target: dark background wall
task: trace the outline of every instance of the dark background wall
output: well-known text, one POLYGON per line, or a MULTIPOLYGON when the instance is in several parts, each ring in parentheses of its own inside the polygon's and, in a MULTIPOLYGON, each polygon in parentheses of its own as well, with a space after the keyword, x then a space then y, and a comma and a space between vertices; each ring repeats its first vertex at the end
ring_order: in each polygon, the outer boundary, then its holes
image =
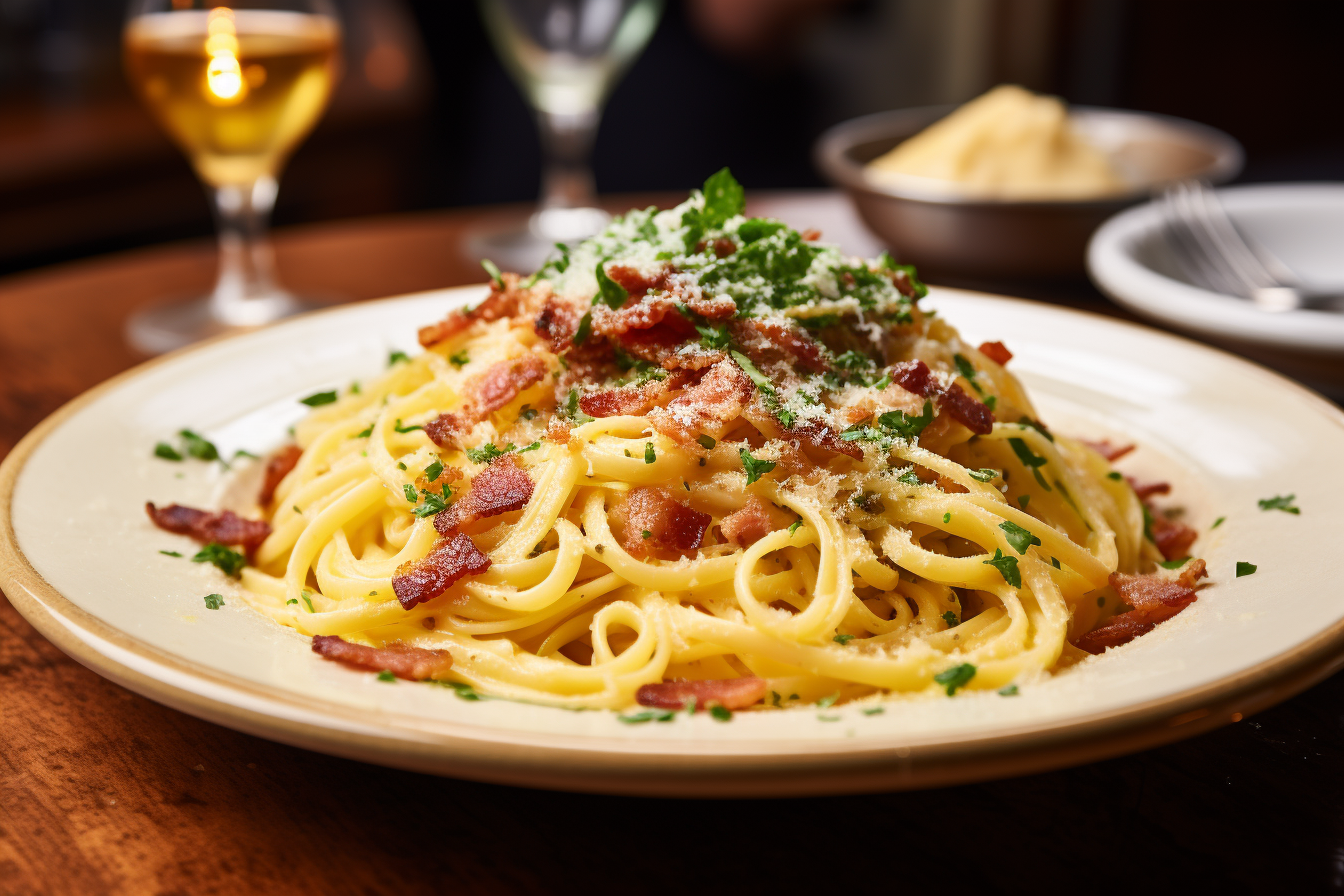
MULTIPOLYGON (((1230 132, 1247 146, 1246 180, 1344 179, 1344 71, 1337 62, 1344 33, 1344 4, 1330 0, 845 0, 778 0, 783 13, 735 31, 723 21, 724 0, 669 0, 660 29, 609 100, 594 154, 598 188, 605 192, 683 190, 726 163, 750 189, 822 187, 810 158, 811 144, 824 127, 851 116, 904 105, 963 101, 1002 81, 1013 81, 1078 102, 1155 111, 1199 120, 1230 132)), ((474 3, 461 0, 342 0, 347 32, 347 73, 331 111, 293 158, 282 181, 276 225, 380 213, 534 199, 538 191, 540 154, 531 113, 492 52, 474 3)), ((207 204, 186 163, 133 100, 121 74, 118 44, 122 5, 104 0, 0 0, 0 272, 211 231, 207 204)))

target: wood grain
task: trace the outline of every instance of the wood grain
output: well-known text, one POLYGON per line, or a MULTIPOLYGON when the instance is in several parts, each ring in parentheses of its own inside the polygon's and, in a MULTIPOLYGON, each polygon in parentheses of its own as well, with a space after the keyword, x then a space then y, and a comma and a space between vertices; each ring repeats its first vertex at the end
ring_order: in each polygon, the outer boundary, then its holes
MULTIPOLYGON (((679 802, 548 793, 440 779, 328 757, 223 729, 148 701, 94 675, 56 650, 0 598, 0 893, 343 893, 760 892, 1131 891, 1135 889, 1312 890, 1344 887, 1344 751, 1340 750, 1344 680, 1337 677, 1261 716, 1190 741, 1119 760, 1010 781, 898 795, 768 801, 679 802)), ((137 362, 119 336, 128 312, 149 301, 205 289, 212 277, 213 246, 191 243, 89 261, 0 281, 0 456, 45 415, 83 390, 137 362)), ((514 209, 443 213, 306 228, 278 240, 282 275, 295 289, 338 291, 353 299, 479 281, 478 269, 458 251, 465 233, 520 214, 514 209)), ((1099 307, 1083 289, 1068 304, 1099 307)))

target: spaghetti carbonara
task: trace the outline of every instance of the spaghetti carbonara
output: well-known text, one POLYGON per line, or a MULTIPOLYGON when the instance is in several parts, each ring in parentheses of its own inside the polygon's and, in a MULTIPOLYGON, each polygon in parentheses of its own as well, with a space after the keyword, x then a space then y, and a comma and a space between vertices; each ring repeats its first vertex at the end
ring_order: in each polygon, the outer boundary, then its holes
POLYGON ((743 217, 742 191, 725 169, 677 208, 633 211, 525 278, 493 271, 489 298, 421 330, 422 354, 396 357, 380 379, 332 396, 295 427, 295 445, 272 459, 262 508, 265 524, 240 580, 254 609, 313 638, 315 651, 363 668, 469 685, 482 694, 573 708, 706 707, 719 711, 851 699, 882 692, 953 694, 964 688, 1004 692, 1146 630, 1190 601, 1203 563, 1179 560, 1191 539, 1154 518, 1102 451, 1048 430, 1005 365, 1012 356, 997 342, 974 347, 920 302, 926 291, 908 266, 851 258, 775 220, 743 217))

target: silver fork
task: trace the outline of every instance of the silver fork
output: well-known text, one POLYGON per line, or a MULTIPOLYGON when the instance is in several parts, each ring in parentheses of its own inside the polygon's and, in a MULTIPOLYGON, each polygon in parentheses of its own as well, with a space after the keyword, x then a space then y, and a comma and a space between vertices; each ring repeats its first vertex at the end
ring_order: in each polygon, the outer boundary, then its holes
POLYGON ((1160 208, 1169 241, 1181 270, 1194 284, 1213 291, 1250 299, 1256 306, 1268 311, 1279 312, 1324 304, 1344 298, 1336 292, 1313 289, 1307 286, 1286 266, 1261 246, 1253 245, 1239 233, 1209 185, 1200 181, 1187 180, 1174 183, 1163 191, 1160 208))

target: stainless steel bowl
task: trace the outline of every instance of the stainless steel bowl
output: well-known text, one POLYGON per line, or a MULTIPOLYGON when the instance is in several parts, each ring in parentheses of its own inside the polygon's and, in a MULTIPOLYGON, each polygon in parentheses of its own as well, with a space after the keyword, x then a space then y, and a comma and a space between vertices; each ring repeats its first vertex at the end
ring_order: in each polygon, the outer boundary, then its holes
POLYGON ((1053 278, 1083 275, 1086 245, 1093 231, 1109 216, 1144 199, 1163 184, 1182 178, 1201 178, 1217 184, 1235 177, 1243 167, 1244 153, 1239 143, 1224 132, 1186 120, 1158 115, 1088 107, 1070 108, 1077 126, 1108 153, 1133 185, 1131 192, 1096 200, 1003 201, 919 193, 891 187, 867 176, 866 164, 957 108, 949 105, 908 108, 863 117, 838 124, 824 133, 815 146, 815 160, 825 177, 848 192, 862 218, 902 262, 914 262, 924 273, 979 277, 1053 278))

